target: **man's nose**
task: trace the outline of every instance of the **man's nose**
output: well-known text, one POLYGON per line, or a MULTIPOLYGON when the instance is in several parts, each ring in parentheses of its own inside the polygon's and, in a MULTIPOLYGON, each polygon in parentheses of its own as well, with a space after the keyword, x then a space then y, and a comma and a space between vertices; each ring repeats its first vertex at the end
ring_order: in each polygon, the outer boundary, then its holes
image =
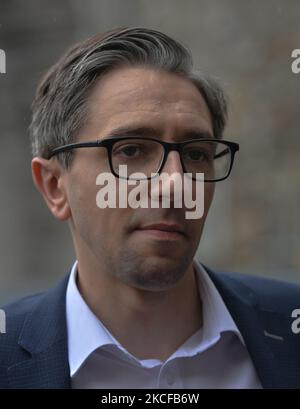
POLYGON ((168 153, 166 161, 162 169, 161 168, 161 173, 168 173, 170 176, 174 173, 178 173, 182 174, 184 173, 181 162, 179 152, 173 150, 168 153))
POLYGON ((182 203, 183 185, 183 174, 184 172, 181 163, 180 156, 179 152, 175 151, 170 151, 168 155, 165 163, 162 169, 161 169, 159 181, 155 180, 157 184, 151 185, 151 192, 152 200, 160 202, 164 200, 167 205, 169 202, 172 208, 177 201, 180 205, 182 203))

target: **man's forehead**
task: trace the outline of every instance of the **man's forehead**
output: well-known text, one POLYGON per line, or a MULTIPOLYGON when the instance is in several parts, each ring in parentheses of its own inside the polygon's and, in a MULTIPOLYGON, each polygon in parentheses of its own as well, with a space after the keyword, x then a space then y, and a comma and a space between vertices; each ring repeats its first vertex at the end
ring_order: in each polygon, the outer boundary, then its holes
POLYGON ((208 107, 196 86, 189 81, 174 74, 142 68, 123 68, 110 73, 100 80, 96 85, 91 95, 90 102, 90 112, 99 115, 106 115, 114 113, 144 111, 158 112, 172 110, 179 113, 204 113, 209 115, 208 107))

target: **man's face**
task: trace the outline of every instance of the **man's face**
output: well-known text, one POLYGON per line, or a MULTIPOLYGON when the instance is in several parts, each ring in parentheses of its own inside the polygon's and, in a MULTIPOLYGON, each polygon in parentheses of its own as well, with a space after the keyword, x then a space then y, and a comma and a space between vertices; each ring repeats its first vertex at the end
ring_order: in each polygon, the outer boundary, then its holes
MULTIPOLYGON (((214 191, 214 183, 204 183, 204 216, 199 219, 185 219, 186 208, 129 208, 112 208, 100 209, 96 204, 96 195, 100 188, 96 184, 97 174, 110 171, 105 148, 74 149, 74 161, 65 176, 68 200, 71 213, 71 226, 77 254, 90 260, 93 265, 98 265, 104 273, 131 286, 149 290, 163 290, 174 286, 191 265, 195 253, 197 249, 214 191), (149 230, 142 230, 143 226, 163 222, 180 224, 183 233, 170 235, 166 237, 159 236, 149 230)), ((90 109, 89 116, 78 137, 78 141, 90 141, 98 139, 104 139, 119 128, 130 128, 134 132, 139 128, 152 128, 154 132, 148 135, 167 142, 180 142, 188 139, 187 134, 191 132, 205 132, 213 135, 211 119, 207 105, 196 87, 189 81, 176 75, 147 68, 121 68, 105 75, 95 86, 89 99, 90 109)), ((183 173, 178 152, 172 151, 162 171, 171 174, 175 172, 183 173)), ((116 184, 118 188, 119 179, 116 184)))

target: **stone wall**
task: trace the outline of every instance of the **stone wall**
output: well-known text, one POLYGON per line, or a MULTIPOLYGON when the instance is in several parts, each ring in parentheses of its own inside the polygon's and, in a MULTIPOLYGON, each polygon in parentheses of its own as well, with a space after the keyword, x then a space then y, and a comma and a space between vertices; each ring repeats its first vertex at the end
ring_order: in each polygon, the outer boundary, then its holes
POLYGON ((214 268, 300 281, 300 225, 299 220, 300 198, 300 142, 299 131, 300 75, 293 74, 290 67, 292 50, 300 47, 300 2, 296 0, 241 1, 237 0, 212 1, 206 0, 140 0, 33 1, 0 0, 0 48, 7 52, 7 73, 0 76, 0 162, 1 166, 0 179, 1 193, 0 210, 0 302, 53 285, 70 268, 74 255, 67 226, 53 219, 32 184, 30 168, 30 153, 27 130, 30 119, 30 105, 38 78, 71 44, 99 31, 121 26, 141 25, 162 30, 180 40, 193 51, 196 67, 218 77, 225 85, 231 101, 230 119, 225 138, 241 144, 231 179, 218 184, 215 199, 198 253, 202 261, 214 268))

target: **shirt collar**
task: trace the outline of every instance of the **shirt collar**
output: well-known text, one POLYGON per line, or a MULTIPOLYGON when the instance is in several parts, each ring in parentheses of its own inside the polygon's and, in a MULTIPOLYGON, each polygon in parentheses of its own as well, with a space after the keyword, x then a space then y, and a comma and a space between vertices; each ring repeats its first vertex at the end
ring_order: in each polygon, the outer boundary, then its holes
POLYGON ((202 302, 203 324, 203 339, 207 340, 211 340, 218 337, 224 332, 230 331, 236 334, 244 346, 245 344, 244 340, 234 321, 221 296, 207 272, 200 262, 195 257, 194 262, 194 266, 200 294, 202 302))
POLYGON ((72 268, 68 284, 66 296, 66 310, 68 337, 68 348, 71 376, 73 376, 91 353, 101 346, 114 344, 119 346, 123 350, 122 346, 98 319, 88 306, 81 295, 76 284, 77 266, 77 260, 72 268))
MULTIPOLYGON (((79 291, 76 283, 77 267, 77 260, 73 265, 69 279, 66 296, 66 310, 68 337, 68 348, 70 371, 71 377, 75 374, 90 355, 97 349, 106 345, 112 345, 116 346, 125 353, 135 359, 114 337, 90 309, 82 297, 79 291)), ((194 260, 194 267, 198 286, 202 302, 203 327, 187 340, 168 360, 181 356, 193 356, 205 350, 217 342, 220 338, 222 333, 228 331, 234 332, 245 346, 245 344, 241 334, 233 320, 218 291, 204 268, 196 258, 194 260)), ((149 361, 149 366, 154 365, 156 360, 143 360, 145 363, 149 361)))

